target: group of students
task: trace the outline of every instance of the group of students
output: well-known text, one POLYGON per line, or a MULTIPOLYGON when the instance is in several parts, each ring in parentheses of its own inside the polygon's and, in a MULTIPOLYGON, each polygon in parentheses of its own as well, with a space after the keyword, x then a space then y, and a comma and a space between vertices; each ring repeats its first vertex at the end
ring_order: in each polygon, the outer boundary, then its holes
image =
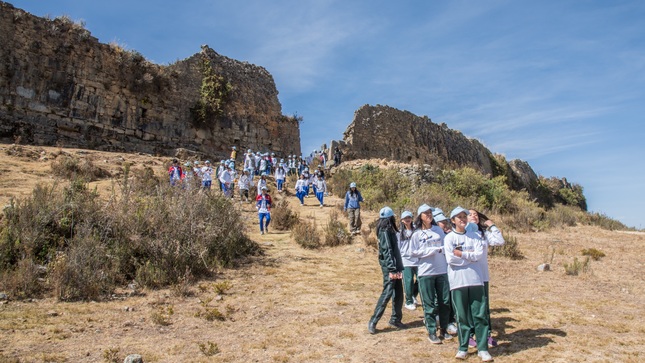
POLYGON ((503 245, 504 239, 501 232, 489 218, 473 209, 469 210, 459 207, 453 208, 448 219, 442 210, 424 204, 418 207, 415 219, 411 211, 405 211, 401 214, 399 228, 392 208, 386 207, 380 210, 376 232, 379 242, 379 260, 383 275, 383 290, 368 325, 369 333, 375 334, 377 324, 384 312, 389 301, 393 300, 392 312, 389 325, 398 329, 407 327, 401 322, 405 296, 405 308, 415 310, 418 303, 416 297, 419 293, 424 313, 424 321, 430 343, 439 344, 458 335, 459 347, 455 358, 466 359, 469 346, 476 347, 480 358, 486 362, 493 360, 487 349, 498 345, 490 333, 490 328, 488 247, 503 245))

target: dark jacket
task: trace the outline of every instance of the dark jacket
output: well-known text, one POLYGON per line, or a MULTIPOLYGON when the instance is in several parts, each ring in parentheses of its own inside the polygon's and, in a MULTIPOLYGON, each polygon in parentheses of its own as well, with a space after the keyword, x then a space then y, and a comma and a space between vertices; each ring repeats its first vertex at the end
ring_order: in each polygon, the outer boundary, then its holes
POLYGON ((379 262, 383 270, 394 273, 403 271, 404 267, 402 261, 397 239, 395 231, 390 228, 386 229, 382 229, 379 233, 378 237, 379 245, 379 262))

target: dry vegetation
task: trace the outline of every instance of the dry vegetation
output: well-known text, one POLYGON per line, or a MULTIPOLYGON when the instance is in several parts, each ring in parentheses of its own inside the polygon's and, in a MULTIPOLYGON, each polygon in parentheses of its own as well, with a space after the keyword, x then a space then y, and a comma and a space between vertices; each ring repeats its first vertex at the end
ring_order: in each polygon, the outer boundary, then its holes
MULTIPOLYGON (((251 263, 233 268, 218 268, 211 277, 193 280, 189 276, 169 288, 157 289, 121 285, 107 301, 59 302, 51 297, 0 302, 0 362, 118 362, 131 353, 141 354, 146 362, 429 362, 454 361, 456 342, 431 347, 425 336, 421 311, 404 311, 404 320, 411 328, 401 331, 389 329, 384 318, 378 326, 379 334, 369 336, 366 326, 381 288, 381 276, 372 239, 368 225, 376 216, 367 210, 363 214, 363 234, 352 238, 351 243, 334 247, 302 248, 295 242, 291 232, 273 230, 260 237, 255 209, 249 204, 235 204, 241 215, 244 230, 265 252, 251 258, 251 263)), ((641 277, 645 252, 645 234, 637 232, 619 232, 579 224, 573 227, 561 226, 542 232, 513 232, 515 247, 525 257, 516 261, 503 255, 491 257, 491 300, 493 331, 500 344, 490 351, 497 362, 640 362, 644 360, 645 332, 641 318, 645 312, 645 280, 641 277), (587 260, 584 255, 605 257, 589 258, 586 269, 575 276, 566 274, 565 265, 587 260), (551 272, 537 272, 535 266, 546 262, 551 264, 551 272)), ((37 181, 53 181, 50 164, 62 150, 51 148, 24 147, 21 155, 5 153, 0 179, 4 205, 12 195, 28 196, 37 181)), ((142 156, 65 150, 69 154, 89 159, 118 179, 124 157, 134 170, 143 170, 146 165, 163 174, 166 159, 142 156)), ((322 244, 330 215, 342 201, 334 195, 325 199, 329 207, 319 208, 316 200, 309 198, 302 207, 289 197, 290 206, 302 221, 315 225, 322 244)), ((102 179, 90 184, 104 198, 110 195, 111 181, 102 179)), ((347 223, 344 214, 338 214, 338 222, 347 223)), ((505 233, 505 221, 498 221, 505 233)), ((472 355, 468 361, 480 361, 472 355)))

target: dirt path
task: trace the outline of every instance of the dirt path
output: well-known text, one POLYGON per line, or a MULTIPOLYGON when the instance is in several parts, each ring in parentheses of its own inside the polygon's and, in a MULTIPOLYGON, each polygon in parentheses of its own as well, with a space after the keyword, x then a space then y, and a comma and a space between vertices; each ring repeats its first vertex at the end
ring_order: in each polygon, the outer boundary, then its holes
MULTIPOLYGON (((11 301, 0 306, 0 361, 41 362, 93 362, 122 361, 127 354, 138 353, 150 362, 451 362, 458 347, 455 341, 434 347, 427 341, 421 310, 404 312, 404 322, 410 325, 408 330, 395 331, 387 327, 388 310, 378 326, 379 334, 368 335, 366 327, 381 289, 381 278, 375 250, 365 247, 361 237, 356 237, 352 245, 310 251, 299 247, 287 232, 272 230, 268 235, 260 235, 255 209, 247 204, 240 206, 251 238, 259 242, 266 254, 237 269, 222 270, 212 281, 201 281, 191 288, 193 296, 177 297, 172 290, 143 291, 143 295, 115 297, 114 301, 97 303, 57 303, 51 299, 28 302, 11 301), (207 321, 204 317, 216 309, 224 316, 224 320, 207 321), (214 290, 224 282, 231 287, 221 295, 214 290), (209 344, 220 352, 208 357, 209 344)), ((641 322, 645 311, 645 283, 642 277, 645 241, 643 235, 617 234, 591 227, 577 227, 547 233, 515 234, 527 259, 519 261, 491 259, 491 298, 493 329, 501 345, 491 351, 497 362, 639 362, 644 360, 645 330, 641 322), (580 276, 565 276, 561 267, 587 246, 602 249, 608 256, 592 263, 590 272, 580 276), (535 270, 551 247, 555 251, 550 261, 554 271, 542 273, 535 270)), ((320 229, 341 199, 326 197, 326 208, 319 208, 314 198, 307 198, 301 207, 295 197, 288 197, 292 207, 304 218, 315 218, 320 229)), ((364 230, 375 214, 364 212, 364 230)), ((479 361, 475 354, 468 361, 479 361)))

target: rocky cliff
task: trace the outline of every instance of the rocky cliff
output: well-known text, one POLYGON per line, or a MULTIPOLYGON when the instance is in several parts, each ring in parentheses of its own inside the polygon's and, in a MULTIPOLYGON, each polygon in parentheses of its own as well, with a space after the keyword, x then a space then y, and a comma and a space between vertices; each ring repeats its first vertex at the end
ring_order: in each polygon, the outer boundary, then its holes
POLYGON ((407 111, 403 111, 387 106, 378 106, 364 105, 355 112, 354 119, 344 133, 345 157, 351 159, 358 159, 381 158, 406 162, 427 164, 442 167, 459 167, 470 166, 486 174, 493 174, 493 169, 491 163, 493 156, 489 150, 476 140, 468 138, 458 131, 450 129, 444 124, 435 124, 427 117, 419 117, 407 111))
POLYGON ((233 145, 241 149, 271 150, 281 154, 300 154, 299 122, 294 118, 282 115, 273 78, 264 68, 222 56, 206 46, 197 54, 167 66, 152 64, 136 51, 128 51, 117 45, 99 43, 83 25, 64 17, 51 20, 33 16, 4 2, 0 2, 0 123, 0 139, 12 142, 18 138, 25 143, 90 148, 114 151, 135 151, 167 155, 179 148, 195 150, 214 156, 226 156, 233 145))
POLYGON ((579 206, 586 211, 586 205, 581 187, 567 183, 565 179, 551 178, 555 186, 547 185, 536 174, 527 162, 515 159, 508 162, 502 155, 494 154, 478 141, 465 136, 459 131, 450 129, 444 124, 435 124, 427 117, 420 117, 408 112, 385 106, 364 105, 356 111, 352 122, 346 130, 342 141, 331 141, 330 160, 333 160, 333 151, 337 145, 342 151, 344 160, 361 159, 384 159, 439 168, 452 168, 471 167, 491 177, 505 176, 508 186, 515 190, 525 190, 543 205, 551 205, 555 199, 560 202, 579 206), (574 195, 569 202, 560 196, 564 190, 565 195, 574 195))

